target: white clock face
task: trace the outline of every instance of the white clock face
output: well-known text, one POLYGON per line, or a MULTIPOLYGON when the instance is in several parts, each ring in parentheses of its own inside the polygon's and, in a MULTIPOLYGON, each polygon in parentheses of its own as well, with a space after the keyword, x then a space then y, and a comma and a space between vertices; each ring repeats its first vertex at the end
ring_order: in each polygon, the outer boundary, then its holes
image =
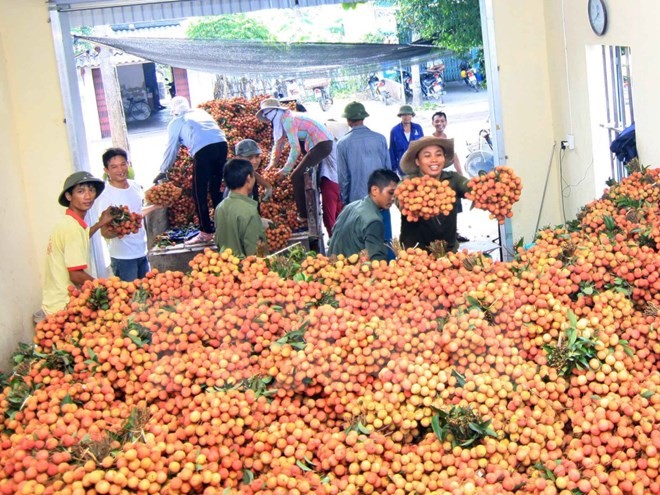
POLYGON ((602 0, 589 0, 588 6, 588 10, 589 20, 592 28, 595 33, 601 36, 605 31, 607 24, 607 16, 605 6, 602 0))

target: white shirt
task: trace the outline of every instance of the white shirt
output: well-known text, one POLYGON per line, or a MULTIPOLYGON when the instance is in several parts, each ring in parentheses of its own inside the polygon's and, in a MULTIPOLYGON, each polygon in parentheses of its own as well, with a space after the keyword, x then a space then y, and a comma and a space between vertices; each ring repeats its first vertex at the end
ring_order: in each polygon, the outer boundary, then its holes
POLYGON ((325 158, 320 162, 320 177, 324 177, 328 178, 332 182, 338 183, 337 156, 337 141, 333 139, 333 144, 331 153, 325 158))
MULTIPOLYGON (((99 208, 98 211, 103 212, 109 206, 119 206, 126 205, 131 212, 142 213, 144 194, 141 186, 132 180, 128 180, 129 187, 125 189, 121 189, 114 186, 107 182, 104 190, 96 202, 99 208)), ((107 239, 109 251, 111 258, 122 259, 136 259, 147 255, 147 242, 146 231, 143 224, 137 234, 129 234, 121 238, 107 239)))

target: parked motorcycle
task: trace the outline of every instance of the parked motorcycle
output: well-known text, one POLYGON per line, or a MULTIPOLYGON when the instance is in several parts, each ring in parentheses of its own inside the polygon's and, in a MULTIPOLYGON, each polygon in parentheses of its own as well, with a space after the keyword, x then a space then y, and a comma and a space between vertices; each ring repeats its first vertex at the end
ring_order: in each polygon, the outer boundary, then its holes
POLYGON ((390 92, 386 89, 386 85, 385 80, 380 79, 376 74, 372 73, 368 75, 368 81, 369 95, 372 100, 382 101, 385 105, 389 105, 392 101, 392 96, 390 92))
POLYGON ((426 100, 432 99, 441 100, 444 93, 444 84, 440 72, 432 72, 428 71, 420 74, 420 83, 423 96, 426 100))
POLYGON ((329 110, 333 103, 333 100, 330 94, 330 79, 326 77, 307 79, 303 81, 303 88, 306 90, 312 90, 314 94, 315 99, 319 104, 321 108, 324 112, 329 110))
POLYGON ((319 104, 321 108, 324 112, 329 110, 333 103, 333 100, 329 92, 329 87, 319 86, 314 88, 315 99, 319 104))
POLYGON ((475 92, 479 91, 479 82, 477 76, 476 70, 471 67, 467 67, 461 70, 461 76, 466 84, 476 91, 475 92))

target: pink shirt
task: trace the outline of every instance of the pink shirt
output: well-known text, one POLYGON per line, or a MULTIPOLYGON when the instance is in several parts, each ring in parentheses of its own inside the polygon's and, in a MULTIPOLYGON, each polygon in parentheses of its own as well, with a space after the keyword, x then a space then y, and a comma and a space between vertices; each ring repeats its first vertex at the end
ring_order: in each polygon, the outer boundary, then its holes
POLYGON ((300 147, 300 141, 304 141, 307 152, 320 142, 327 141, 333 141, 333 136, 322 124, 306 115, 286 110, 282 116, 281 121, 284 130, 284 134, 280 140, 274 144, 274 156, 279 157, 285 142, 285 135, 288 140, 290 147, 290 153, 286 163, 283 169, 287 171, 291 170, 302 151, 300 147))

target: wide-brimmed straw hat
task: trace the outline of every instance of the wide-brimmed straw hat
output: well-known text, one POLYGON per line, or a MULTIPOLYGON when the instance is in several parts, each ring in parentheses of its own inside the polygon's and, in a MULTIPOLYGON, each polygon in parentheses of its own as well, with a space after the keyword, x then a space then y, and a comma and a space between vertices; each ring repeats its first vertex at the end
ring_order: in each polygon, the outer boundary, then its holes
POLYGON ((283 107, 277 99, 273 98, 269 98, 262 101, 260 105, 260 110, 257 111, 256 116, 260 121, 265 122, 270 122, 270 120, 265 117, 264 114, 266 111, 276 109, 274 110, 279 110, 284 111, 289 109, 287 107, 283 107))
POLYGON ((407 150, 402 157, 400 161, 400 167, 404 174, 409 175, 417 173, 420 170, 416 163, 416 159, 419 153, 423 148, 434 145, 439 146, 445 151, 445 157, 446 167, 452 164, 454 159, 454 140, 452 139, 439 138, 431 136, 427 136, 411 142, 407 150))
POLYGON ((58 198, 58 201, 61 206, 67 207, 70 205, 70 201, 66 197, 65 193, 77 185, 88 183, 92 184, 95 187, 97 198, 105 188, 105 182, 102 180, 85 171, 80 171, 72 174, 66 178, 61 192, 58 198))

